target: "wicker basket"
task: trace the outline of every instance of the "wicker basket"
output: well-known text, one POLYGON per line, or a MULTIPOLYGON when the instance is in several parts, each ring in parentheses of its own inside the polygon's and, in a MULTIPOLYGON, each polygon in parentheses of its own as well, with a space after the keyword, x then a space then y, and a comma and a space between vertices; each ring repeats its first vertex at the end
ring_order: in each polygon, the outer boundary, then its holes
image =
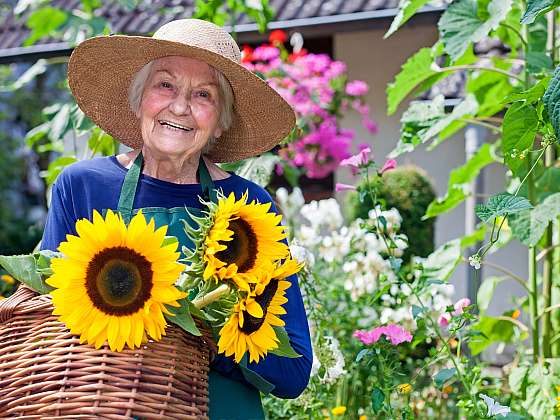
POLYGON ((154 419, 208 419, 208 381, 209 359, 214 348, 211 339, 191 336, 172 324, 167 327, 167 335, 159 342, 151 341, 139 349, 113 352, 106 345, 97 350, 92 346, 79 343, 78 337, 69 333, 68 329, 51 314, 53 307, 49 295, 38 295, 26 286, 21 286, 14 295, 0 302, 0 418, 51 419, 57 418, 154 419))

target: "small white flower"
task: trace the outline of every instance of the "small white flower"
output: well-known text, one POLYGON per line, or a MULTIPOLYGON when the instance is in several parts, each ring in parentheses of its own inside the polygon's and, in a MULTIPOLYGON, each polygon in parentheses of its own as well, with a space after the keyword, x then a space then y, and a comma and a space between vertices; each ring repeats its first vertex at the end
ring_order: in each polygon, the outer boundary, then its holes
POLYGON ((479 394, 480 398, 484 401, 488 409, 487 416, 491 417, 499 415, 505 417, 512 411, 508 406, 504 406, 500 404, 493 399, 484 394, 479 394))
POLYGON ((477 270, 481 268, 481 259, 479 255, 477 254, 476 254, 469 257, 469 264, 477 270))
POLYGON ((260 10, 262 11, 263 9, 261 0, 246 0, 246 6, 247 6, 253 9, 260 10))

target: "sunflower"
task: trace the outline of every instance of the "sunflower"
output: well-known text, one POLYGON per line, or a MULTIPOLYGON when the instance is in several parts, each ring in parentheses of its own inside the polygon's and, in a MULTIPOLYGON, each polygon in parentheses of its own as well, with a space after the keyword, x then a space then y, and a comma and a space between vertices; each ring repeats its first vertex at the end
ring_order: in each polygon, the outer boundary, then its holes
POLYGON ((272 203, 260 204, 256 202, 247 203, 247 192, 237 202, 232 192, 227 198, 221 198, 212 212, 213 221, 204 240, 203 262, 205 266, 203 274, 204 281, 214 277, 220 280, 232 279, 239 288, 248 292, 250 283, 254 274, 263 264, 285 258, 289 252, 287 245, 279 241, 286 237, 285 227, 279 224, 282 216, 269 212, 272 203))
POLYGON ((219 333, 218 350, 228 356, 234 355, 235 360, 238 364, 247 350, 248 350, 250 362, 257 362, 270 351, 278 347, 279 341, 273 327, 282 327, 286 324, 278 316, 286 313, 285 309, 281 306, 289 300, 285 296, 285 292, 292 284, 284 279, 300 270, 302 266, 289 257, 283 264, 264 263, 260 271, 256 275, 257 282, 250 285, 251 291, 234 306, 232 314, 219 333))
POLYGON ((163 314, 172 315, 164 305, 180 306, 177 300, 187 296, 173 285, 185 266, 177 262, 176 243, 162 246, 166 232, 166 226, 155 229, 153 218, 148 224, 141 211, 133 217, 127 229, 122 217, 109 210, 105 219, 95 210, 92 221, 81 219, 76 224, 77 236, 67 234, 67 240, 59 245, 59 250, 66 257, 53 259, 51 263, 53 274, 46 282, 55 288, 51 293, 54 307, 53 315, 58 315, 60 321, 65 322, 71 333, 80 335, 80 343, 88 342, 98 348, 107 341, 112 351, 121 351, 126 344, 132 349, 147 341, 146 331, 154 340, 159 340, 165 333, 166 322, 163 314))

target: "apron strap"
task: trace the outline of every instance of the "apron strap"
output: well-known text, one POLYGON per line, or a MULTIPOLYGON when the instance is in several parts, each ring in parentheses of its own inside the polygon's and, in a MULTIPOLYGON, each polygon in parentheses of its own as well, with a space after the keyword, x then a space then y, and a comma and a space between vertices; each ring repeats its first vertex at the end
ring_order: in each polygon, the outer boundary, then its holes
MULTIPOLYGON (((142 171, 143 161, 143 157, 142 152, 140 152, 129 169, 125 177, 121 190, 118 203, 117 210, 122 216, 126 223, 131 220, 133 207, 139 179, 142 171)), ((201 155, 199 162, 198 170, 197 170, 199 180, 205 200, 217 201, 217 194, 210 174, 204 160, 201 155)))

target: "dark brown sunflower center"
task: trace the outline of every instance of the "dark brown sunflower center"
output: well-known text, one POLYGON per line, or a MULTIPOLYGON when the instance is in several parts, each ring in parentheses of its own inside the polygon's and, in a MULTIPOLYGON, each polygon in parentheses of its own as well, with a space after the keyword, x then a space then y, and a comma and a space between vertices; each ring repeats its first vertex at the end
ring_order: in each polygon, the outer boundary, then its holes
POLYGON ((113 247, 102 250, 94 256, 87 267, 86 276, 86 288, 88 295, 96 308, 107 314, 120 316, 129 315, 136 312, 143 307, 145 302, 149 299, 151 293, 153 272, 151 268, 151 263, 143 256, 131 249, 124 247, 113 247))
POLYGON ((222 243, 228 247, 226 249, 216 253, 216 257, 221 261, 229 265, 235 263, 241 273, 249 271, 254 266, 257 255, 257 237, 250 224, 241 218, 229 221, 229 229, 234 232, 232 240, 222 243))
POLYGON ((278 289, 278 280, 273 279, 265 288, 262 294, 256 297, 255 300, 260 305, 263 310, 263 318, 257 318, 251 315, 247 311, 243 311, 244 321, 244 325, 239 329, 246 334, 250 334, 258 330, 263 324, 265 320, 268 309, 271 302, 278 289))

